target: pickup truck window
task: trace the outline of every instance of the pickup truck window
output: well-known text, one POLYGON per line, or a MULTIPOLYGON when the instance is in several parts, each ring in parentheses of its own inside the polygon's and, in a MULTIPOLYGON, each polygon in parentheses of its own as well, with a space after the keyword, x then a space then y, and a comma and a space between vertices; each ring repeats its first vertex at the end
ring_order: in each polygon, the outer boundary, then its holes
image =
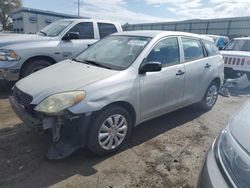
POLYGON ((79 39, 94 39, 94 34, 93 23, 91 22, 84 22, 76 24, 72 29, 71 28, 69 32, 75 32, 79 33, 79 39))
POLYGON ((113 33, 117 32, 117 30, 114 24, 102 23, 98 23, 98 27, 100 35, 100 38, 103 38, 113 33))
POLYGON ((231 40, 225 48, 224 50, 240 51, 250 51, 250 40, 231 40))
POLYGON ((130 66, 142 51, 151 39, 151 38, 147 37, 127 36, 109 36, 102 40, 101 40, 93 45, 83 52, 77 57, 74 59, 77 61, 85 63, 90 63, 91 61, 93 65, 95 65, 99 64, 99 66, 105 67, 109 67, 110 69, 119 70, 123 70, 130 66))
POLYGON ((58 20, 60 21, 56 21, 50 24, 44 28, 40 31, 39 30, 38 35, 45 36, 53 37, 57 36, 67 27, 72 23, 72 21, 66 20, 58 20))

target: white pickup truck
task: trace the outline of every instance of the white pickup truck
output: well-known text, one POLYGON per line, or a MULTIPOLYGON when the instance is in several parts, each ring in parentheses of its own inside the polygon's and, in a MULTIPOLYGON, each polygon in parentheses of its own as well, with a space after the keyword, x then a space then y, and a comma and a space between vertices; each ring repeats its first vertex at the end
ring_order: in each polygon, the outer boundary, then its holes
POLYGON ((244 74, 246 74, 248 78, 249 82, 250 80, 250 37, 244 37, 240 38, 236 38, 231 40, 225 48, 221 51, 220 51, 222 55, 224 58, 224 68, 225 78, 236 78, 240 77, 244 74))
POLYGON ((12 34, 8 33, 4 34, 0 34, 0 80, 11 81, 15 81, 41 69, 63 60, 66 59, 72 59, 89 46, 101 39, 113 33, 122 31, 122 26, 118 23, 104 20, 84 19, 66 19, 62 20, 56 21, 39 31, 36 35, 22 34, 12 34))

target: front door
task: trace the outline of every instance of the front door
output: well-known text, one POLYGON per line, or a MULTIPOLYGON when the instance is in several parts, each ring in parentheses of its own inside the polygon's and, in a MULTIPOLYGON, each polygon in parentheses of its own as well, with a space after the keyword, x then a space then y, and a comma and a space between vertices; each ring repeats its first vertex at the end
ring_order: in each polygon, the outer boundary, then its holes
POLYGON ((184 65, 180 63, 180 54, 178 41, 178 37, 173 37, 169 38, 165 38, 161 40, 154 46, 152 50, 147 57, 147 62, 151 62, 156 61, 162 63, 162 70, 159 72, 151 72, 141 75, 140 80, 141 111, 141 120, 143 121, 151 118, 165 113, 173 109, 176 109, 182 103, 185 75, 185 70, 184 65))
POLYGON ((62 51, 62 58, 65 59, 70 59, 74 58, 81 52, 97 41, 97 39, 95 39, 94 32, 93 23, 91 22, 83 22, 75 25, 69 32, 75 32, 79 33, 79 39, 65 40, 61 40, 60 44, 62 51))

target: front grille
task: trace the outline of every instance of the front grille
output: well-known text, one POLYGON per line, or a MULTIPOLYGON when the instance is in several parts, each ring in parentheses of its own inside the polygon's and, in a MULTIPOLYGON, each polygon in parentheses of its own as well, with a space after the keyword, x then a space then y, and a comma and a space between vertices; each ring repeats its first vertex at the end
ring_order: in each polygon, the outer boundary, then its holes
POLYGON ((29 107, 29 106, 33 99, 33 97, 27 94, 20 90, 15 86, 14 85, 13 91, 13 95, 16 102, 24 106, 25 107, 29 107))

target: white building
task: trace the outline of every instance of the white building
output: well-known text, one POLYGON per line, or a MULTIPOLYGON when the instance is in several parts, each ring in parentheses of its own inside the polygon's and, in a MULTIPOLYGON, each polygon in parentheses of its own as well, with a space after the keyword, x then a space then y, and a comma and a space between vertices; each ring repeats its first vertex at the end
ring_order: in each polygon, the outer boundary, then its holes
POLYGON ((13 27, 13 31, 16 33, 36 33, 43 28, 49 24, 59 19, 72 18, 79 18, 78 16, 65 14, 48 11, 41 10, 28 8, 23 7, 23 8, 18 9, 12 13, 13 27))

